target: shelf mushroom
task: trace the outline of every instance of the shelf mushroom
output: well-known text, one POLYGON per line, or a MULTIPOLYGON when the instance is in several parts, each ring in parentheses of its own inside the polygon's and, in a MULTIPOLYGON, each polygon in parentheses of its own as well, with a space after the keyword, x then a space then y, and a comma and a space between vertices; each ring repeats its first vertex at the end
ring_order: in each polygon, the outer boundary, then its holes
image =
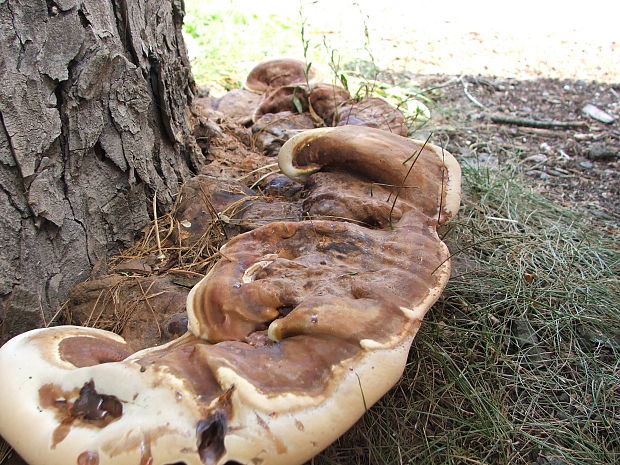
POLYGON ((276 114, 284 111, 299 112, 303 112, 310 111, 314 118, 320 118, 321 122, 331 124, 339 105, 349 100, 350 96, 349 92, 345 89, 330 84, 320 83, 308 85, 304 84, 288 85, 279 87, 264 94, 263 99, 255 110, 253 117, 254 122, 258 121, 263 115, 270 113, 276 114))
POLYGON ((0 368, 4 381, 0 386, 0 434, 32 465, 137 465, 297 465, 314 456, 347 430, 362 414, 397 382, 403 371, 409 348, 424 316, 447 282, 450 270, 448 249, 437 236, 436 227, 456 214, 459 204, 460 170, 453 156, 437 147, 372 128, 348 126, 308 130, 290 139, 280 151, 280 169, 295 180, 306 181, 321 173, 338 178, 338 189, 355 191, 385 216, 385 205, 398 205, 399 214, 382 227, 360 221, 353 205, 334 205, 334 211, 351 211, 351 218, 329 218, 332 198, 310 192, 311 203, 325 201, 322 211, 327 219, 271 223, 235 237, 222 250, 222 258, 188 295, 189 332, 168 344, 134 352, 120 336, 101 330, 65 326, 37 330, 17 336, 0 349, 0 368))
POLYGON ((316 73, 314 69, 306 65, 303 61, 289 58, 279 58, 266 60, 259 63, 251 70, 246 79, 245 86, 248 90, 261 93, 282 86, 300 83, 307 83, 311 81, 316 77, 316 73))
POLYGON ((346 102, 339 106, 337 110, 336 117, 337 122, 336 126, 355 125, 373 127, 385 130, 403 136, 407 136, 409 130, 406 124, 404 116, 401 111, 380 98, 372 98, 368 97, 358 102, 346 102))

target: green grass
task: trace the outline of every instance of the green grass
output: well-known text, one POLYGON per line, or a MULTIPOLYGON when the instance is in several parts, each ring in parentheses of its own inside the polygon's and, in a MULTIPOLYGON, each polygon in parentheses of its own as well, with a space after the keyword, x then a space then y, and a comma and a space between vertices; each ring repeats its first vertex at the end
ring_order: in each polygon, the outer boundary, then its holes
MULTIPOLYGON (((265 8, 248 8, 248 2, 239 2, 235 0, 186 0, 186 14, 184 22, 184 31, 187 36, 191 36, 196 55, 192 60, 194 76, 198 83, 214 87, 215 91, 229 90, 240 87, 251 68, 259 61, 266 59, 286 56, 306 60, 318 67, 332 80, 333 67, 343 60, 348 61, 359 56, 359 48, 352 47, 348 44, 341 44, 337 47, 333 46, 321 32, 320 25, 308 24, 306 12, 311 8, 321 8, 317 1, 303 0, 295 4, 299 8, 282 11, 265 8)), ((367 51, 364 58, 369 58, 367 51)), ((360 41, 367 40, 361 37, 360 41)))
MULTIPOLYGON (((411 126, 422 126, 430 115, 422 96, 418 94, 416 84, 400 82, 398 86, 382 80, 381 72, 374 64, 371 39, 366 28, 356 37, 346 44, 332 44, 321 31, 320 25, 307 23, 306 12, 310 8, 320 8, 316 1, 303 0, 295 14, 259 9, 248 11, 241 7, 233 0, 214 1, 186 0, 186 14, 184 24, 184 31, 188 41, 194 77, 197 83, 211 88, 214 94, 220 95, 226 91, 242 87, 245 77, 255 64, 265 59, 283 57, 297 58, 310 63, 320 71, 325 81, 347 87, 354 97, 374 96, 384 98, 403 111, 411 126)), ((352 19, 363 23, 364 15, 360 13, 359 18, 352 19)))
POLYGON ((301 39, 299 33, 300 22, 299 18, 264 11, 255 13, 243 11, 234 7, 234 2, 203 2, 196 0, 187 0, 186 5, 186 13, 184 25, 184 32, 194 39, 197 55, 192 61, 194 76, 198 83, 210 86, 219 92, 240 87, 250 69, 258 62, 269 57, 291 56, 298 57, 301 53, 301 39))
MULTIPOLYGON (((586 216, 560 206, 529 189, 514 166, 495 170, 477 166, 464 166, 463 206, 459 216, 443 233, 454 255, 454 274, 439 302, 434 306, 414 342, 403 379, 344 436, 309 463, 315 465, 374 464, 537 464, 541 465, 614 464, 620 460, 620 260, 619 245, 586 216)), ((268 29, 264 17, 197 8, 195 1, 188 1, 188 32, 196 37, 203 51, 194 68, 199 83, 222 88, 238 87, 255 61, 285 55, 303 58, 300 16, 288 18, 271 15, 268 29)), ((374 94, 396 101, 430 102, 409 79, 379 71, 373 63, 370 37, 359 37, 358 57, 323 43, 310 33, 312 25, 304 24, 308 46, 308 60, 330 71, 334 81, 346 82, 354 93, 365 86, 374 94)))

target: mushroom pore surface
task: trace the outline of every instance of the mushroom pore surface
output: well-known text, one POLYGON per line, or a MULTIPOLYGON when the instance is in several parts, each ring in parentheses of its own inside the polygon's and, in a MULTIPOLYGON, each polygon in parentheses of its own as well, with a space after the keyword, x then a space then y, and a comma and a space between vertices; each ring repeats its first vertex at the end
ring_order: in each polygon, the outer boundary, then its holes
POLYGON ((191 291, 187 300, 189 331, 171 343, 135 352, 120 336, 101 330, 69 326, 37 330, 17 336, 0 349, 0 370, 7 381, 0 386, 0 432, 30 465, 150 464, 222 465, 228 463, 287 465, 303 464, 342 434, 401 377, 408 351, 423 317, 445 286, 450 270, 448 251, 435 230, 458 211, 460 170, 451 155, 434 146, 371 128, 347 126, 307 131, 291 138, 280 151, 280 169, 292 178, 307 182, 303 208, 308 220, 295 222, 277 221, 236 236, 221 250, 221 259, 191 291))

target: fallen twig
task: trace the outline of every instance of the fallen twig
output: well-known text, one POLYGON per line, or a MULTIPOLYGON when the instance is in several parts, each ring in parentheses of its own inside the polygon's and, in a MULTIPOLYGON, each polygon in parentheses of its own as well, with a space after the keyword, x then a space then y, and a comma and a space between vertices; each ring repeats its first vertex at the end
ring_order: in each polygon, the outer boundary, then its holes
POLYGON ((468 84, 461 76, 459 79, 460 83, 461 82, 465 96, 473 103, 480 108, 485 109, 487 108, 481 103, 472 95, 469 93, 468 88, 468 84))
POLYGON ((265 174, 262 176, 250 186, 250 190, 254 188, 264 180, 270 176, 277 174, 281 171, 278 169, 265 174))
POLYGON ((561 128, 549 129, 545 129, 526 127, 522 126, 517 130, 523 134, 533 134, 537 136, 544 137, 553 137, 557 138, 566 137, 566 132, 561 128))
POLYGON ((158 251, 159 253, 158 258, 161 259, 166 258, 162 251, 160 236, 159 231, 159 224, 158 226, 159 221, 157 211, 157 195, 155 191, 153 199, 153 212, 156 238, 158 251))
POLYGON ((418 94, 422 94, 435 90, 447 87, 455 84, 459 82, 459 78, 454 77, 456 78, 452 78, 445 82, 434 86, 423 89, 418 92, 418 94))
POLYGON ((580 128, 587 127, 587 123, 575 121, 573 122, 568 122, 549 120, 537 120, 507 116, 496 114, 491 114, 487 116, 492 122, 500 124, 509 124, 519 126, 529 127, 542 129, 565 128, 580 128))

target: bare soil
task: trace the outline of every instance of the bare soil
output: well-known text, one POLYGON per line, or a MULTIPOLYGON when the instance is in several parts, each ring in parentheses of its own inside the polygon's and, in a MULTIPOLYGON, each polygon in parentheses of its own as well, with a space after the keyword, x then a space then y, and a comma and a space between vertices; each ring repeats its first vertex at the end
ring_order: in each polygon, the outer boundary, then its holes
POLYGON ((620 86, 584 81, 550 79, 520 80, 473 76, 453 78, 443 75, 427 76, 411 75, 435 99, 432 123, 414 133, 415 138, 425 138, 432 132, 432 141, 442 144, 463 162, 497 166, 508 163, 516 164, 527 180, 538 190, 570 208, 584 209, 596 217, 617 225, 620 221, 620 118, 609 124, 604 124, 586 115, 582 110, 586 104, 591 104, 608 113, 617 116, 620 111, 620 86), (531 126, 550 126, 546 128, 497 123, 490 120, 493 115, 529 120, 540 123, 531 126), (582 125, 570 128, 553 127, 558 122, 578 123, 582 125))

